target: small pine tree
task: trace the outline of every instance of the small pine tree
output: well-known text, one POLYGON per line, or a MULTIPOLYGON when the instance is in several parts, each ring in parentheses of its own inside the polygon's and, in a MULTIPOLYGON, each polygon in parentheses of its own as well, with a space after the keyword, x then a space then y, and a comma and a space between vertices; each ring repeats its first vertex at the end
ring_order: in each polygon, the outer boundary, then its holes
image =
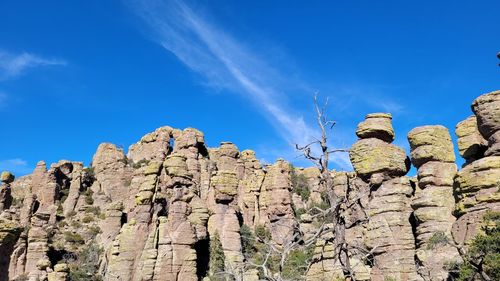
POLYGON ((500 212, 487 212, 483 219, 484 223, 483 229, 484 233, 477 236, 472 240, 463 264, 459 266, 459 272, 457 280, 461 281, 472 280, 475 276, 479 277, 478 271, 473 264, 481 264, 480 269, 492 280, 500 280, 500 212))
POLYGON ((225 257, 221 242, 218 233, 215 233, 211 238, 210 240, 209 253, 210 258, 209 263, 209 272, 211 276, 213 276, 217 275, 217 274, 225 271, 225 257))
POLYGON ((255 244, 255 236, 254 236, 252 231, 248 226, 243 224, 240 228, 240 233, 242 248, 242 252, 245 258, 249 259, 254 255, 256 251, 255 244))
POLYGON ((290 171, 291 169, 290 175, 291 179, 292 191, 300 196, 304 202, 307 202, 310 196, 310 189, 309 184, 306 177, 302 174, 297 174, 293 165, 290 165, 290 171))

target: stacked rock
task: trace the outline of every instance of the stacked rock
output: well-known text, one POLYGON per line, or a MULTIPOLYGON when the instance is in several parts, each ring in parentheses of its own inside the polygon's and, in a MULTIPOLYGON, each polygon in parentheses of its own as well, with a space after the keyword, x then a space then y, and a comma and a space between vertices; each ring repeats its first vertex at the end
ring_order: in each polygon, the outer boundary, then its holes
POLYGON ((359 124, 356 133, 360 140, 353 145, 350 151, 350 158, 357 176, 370 185, 370 197, 367 193, 366 213, 369 219, 365 229, 365 245, 373 252, 374 265, 371 269, 370 280, 386 280, 390 278, 394 280, 418 280, 414 259, 414 241, 410 219, 412 211, 409 198, 413 192, 409 178, 404 176, 409 170, 409 160, 403 149, 390 143, 394 140, 394 131, 391 123, 392 115, 384 113, 367 114, 366 120, 359 124))
POLYGON ((408 137, 411 149, 411 159, 418 171, 418 183, 415 189, 415 193, 411 204, 414 211, 414 216, 416 224, 416 241, 417 248, 416 257, 425 267, 431 280, 445 280, 448 276, 448 271, 444 269, 446 264, 450 264, 460 259, 457 249, 446 242, 451 240, 451 228, 456 219, 452 214, 454 209, 453 180, 457 171, 453 146, 448 129, 442 126, 424 126, 415 128, 409 132, 408 137))
POLYGON ((211 239, 215 239, 218 235, 226 260, 226 267, 241 271, 244 258, 242 252, 241 238, 239 233, 240 227, 236 210, 238 200, 237 196, 238 194, 243 164, 239 159, 241 154, 237 146, 230 142, 222 142, 219 148, 214 149, 210 149, 209 154, 213 157, 216 171, 212 172, 210 183, 208 206, 211 215, 208 221, 208 232, 211 239))
POLYGON ((23 228, 23 227, 16 222, 9 219, 6 219, 2 216, 7 213, 2 211, 9 209, 12 202, 11 189, 11 184, 14 180, 14 176, 11 172, 3 171, 0 176, 0 253, 2 253, 0 256, 0 280, 8 280, 9 262, 9 256, 5 254, 11 252, 23 228))
POLYGON ((296 222, 294 218, 294 211, 292 206, 291 185, 291 168, 289 163, 279 158, 275 164, 267 166, 267 173, 262 185, 261 194, 261 203, 260 207, 261 213, 260 217, 263 224, 268 226, 270 230, 272 238, 279 246, 289 242, 293 237, 293 230, 296 226, 296 222))
POLYGON ((0 178, 0 213, 4 210, 9 209, 12 202, 11 189, 11 184, 14 180, 14 175, 7 171, 5 171, 1 173, 0 178))
POLYGON ((366 115, 366 120, 360 123, 357 128, 356 133, 360 140, 355 143, 351 148, 349 156, 353 166, 358 176, 364 179, 369 179, 370 183, 374 185, 380 185, 383 180, 406 175, 409 169, 409 163, 405 151, 401 148, 390 143, 394 140, 394 132, 391 121, 392 117, 389 113, 374 113, 366 115))
POLYGON ((483 95, 474 100, 471 106, 476 118, 470 117, 466 120, 461 122, 457 125, 457 130, 458 140, 463 146, 460 150, 469 151, 475 151, 474 147, 479 145, 483 146, 484 155, 480 153, 472 155, 465 153, 460 154, 468 161, 460 172, 459 171, 455 180, 455 191, 458 201, 456 210, 459 217, 453 228, 453 234, 456 242, 460 244, 465 243, 478 234, 481 227, 483 215, 488 211, 500 211, 500 91, 495 91, 483 95), (464 130, 465 124, 473 128, 468 131, 480 132, 480 136, 475 133, 474 141, 460 133, 464 130), (472 121, 476 119, 477 123, 472 121), (484 144, 487 140, 487 146, 484 144))
POLYGON ((462 121, 457 124, 455 132, 458 138, 458 149, 460 154, 466 161, 467 164, 481 158, 484 157, 484 153, 487 148, 487 142, 480 133, 477 126, 477 118, 473 115, 462 121))

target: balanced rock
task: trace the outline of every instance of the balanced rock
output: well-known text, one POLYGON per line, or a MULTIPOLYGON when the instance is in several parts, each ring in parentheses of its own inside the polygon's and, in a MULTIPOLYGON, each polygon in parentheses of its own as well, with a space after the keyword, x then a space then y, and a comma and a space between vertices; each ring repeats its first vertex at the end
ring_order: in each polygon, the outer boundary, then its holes
POLYGON ((367 178, 375 174, 383 174, 394 177, 405 175, 409 169, 409 163, 405 152, 402 148, 378 139, 372 138, 360 140, 353 145, 349 153, 350 159, 357 174, 362 177, 367 178))
POLYGON ((484 138, 488 139, 496 132, 500 130, 500 89, 480 96, 473 101, 472 106, 473 111, 477 117, 479 130, 484 137, 484 138))
POLYGON ((391 143, 394 139, 395 135, 394 130, 391 121, 393 116, 389 113, 374 113, 366 115, 365 120, 358 125, 356 132, 357 136, 362 139, 369 138, 375 138, 391 143))
POLYGON ((3 173, 2 171, 0 178, 1 182, 8 184, 13 182, 15 178, 15 177, 11 172, 5 171, 3 173))
POLYGON ((434 126, 424 126, 415 128, 408 133, 408 139, 411 149, 411 155, 412 163, 418 168, 423 164, 430 161, 449 162, 454 162, 455 160, 454 149, 448 129, 440 125, 436 125, 434 126))
POLYGON ((458 138, 458 146, 459 152, 462 157, 467 160, 473 160, 478 159, 482 157, 487 146, 487 142, 480 133, 477 126, 477 118, 473 115, 462 121, 457 124, 456 127, 455 132, 458 138))

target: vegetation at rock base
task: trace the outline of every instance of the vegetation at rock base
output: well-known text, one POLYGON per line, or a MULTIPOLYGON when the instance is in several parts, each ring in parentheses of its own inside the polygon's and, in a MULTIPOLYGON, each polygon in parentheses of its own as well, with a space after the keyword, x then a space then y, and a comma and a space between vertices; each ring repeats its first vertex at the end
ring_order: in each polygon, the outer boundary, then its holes
POLYGON ((88 189, 82 194, 86 197, 84 197, 85 201, 86 204, 91 205, 94 203, 92 196, 93 192, 89 189, 88 189))
POLYGON ((102 254, 102 250, 93 239, 88 245, 82 246, 80 250, 76 254, 66 255, 63 261, 68 264, 69 268, 69 280, 74 281, 101 281, 102 277, 98 275, 99 259, 100 255, 102 254))
POLYGON ((292 251, 289 256, 284 265, 283 272, 283 277, 290 280, 298 280, 305 275, 314 252, 314 245, 309 247, 305 247, 302 249, 297 249, 292 251))
POLYGON ((455 276, 457 281, 464 281, 480 279, 487 280, 481 273, 486 274, 490 280, 500 280, 500 212, 487 212, 485 216, 483 217, 484 225, 482 229, 484 233, 476 236, 471 242, 464 258, 464 263, 455 265, 450 268, 450 272, 455 276))
MULTIPOLYGON (((266 267, 271 273, 275 273, 281 271, 281 276, 287 280, 302 280, 304 277, 312 257, 313 256, 314 246, 307 247, 303 247, 291 251, 288 255, 282 268, 280 270, 280 264, 281 256, 279 252, 273 250, 267 242, 269 242, 271 238, 270 232, 263 226, 257 226, 255 229, 255 235, 247 225, 242 225, 240 229, 243 253, 246 260, 253 266, 263 264, 267 257, 266 267)), ((259 268, 259 274, 260 278, 266 278, 262 268, 259 268)))
POLYGON ((87 215, 83 217, 82 220, 83 223, 88 223, 93 221, 95 219, 91 216, 87 215))
POLYGON ((299 219, 301 218, 299 217, 303 214, 307 213, 307 210, 303 208, 298 208, 300 209, 294 209, 294 213, 296 218, 299 219))
POLYGON ((69 232, 71 231, 68 231, 64 232, 64 239, 68 242, 70 243, 83 244, 85 243, 85 241, 81 235, 77 233, 69 232))
POLYGON ((255 228, 255 236, 261 240, 263 241, 267 241, 271 240, 271 234, 269 230, 263 225, 257 225, 255 228))
POLYGON ((209 262, 209 271, 210 275, 216 277, 219 273, 219 275, 225 271, 225 256, 220 239, 218 233, 216 233, 211 237, 210 241, 209 252, 210 259, 209 262))
POLYGON ((240 228, 240 233, 242 248, 242 252, 245 258, 249 258, 253 256, 257 250, 255 246, 255 237, 252 232, 252 231, 248 226, 243 224, 240 228))

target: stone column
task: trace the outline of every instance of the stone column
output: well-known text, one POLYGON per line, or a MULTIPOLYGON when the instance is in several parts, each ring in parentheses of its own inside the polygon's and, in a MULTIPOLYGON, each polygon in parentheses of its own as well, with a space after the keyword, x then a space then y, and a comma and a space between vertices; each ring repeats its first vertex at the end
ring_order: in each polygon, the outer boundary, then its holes
POLYGON ((451 245, 452 240, 451 231, 452 225, 456 219, 452 214, 454 209, 453 182, 457 170, 453 145, 448 129, 442 126, 422 126, 409 131, 408 138, 411 148, 411 160, 418 170, 418 182, 415 188, 415 192, 412 202, 413 213, 415 221, 417 249, 416 256, 418 260, 424 267, 419 272, 422 276, 435 280, 445 280, 448 276, 448 271, 444 269, 446 264, 451 264, 460 260, 459 254, 456 248, 451 245))
POLYGON ((483 95, 474 100, 472 107, 475 116, 461 122, 457 126, 458 141, 462 156, 469 162, 459 171, 455 180, 455 191, 457 199, 456 212, 459 217, 457 221, 453 226, 453 236, 458 244, 466 243, 480 232, 483 215, 488 211, 500 211, 500 91, 495 91, 483 95), (461 132, 467 130, 463 127, 468 127, 468 131, 472 132, 469 137, 461 132), (485 139, 488 143, 485 148, 485 139), (478 146, 482 151, 477 151, 478 146))
POLYGON ((356 133, 360 139, 352 147, 350 151, 350 158, 357 176, 370 185, 370 193, 367 202, 366 211, 368 218, 364 234, 365 245, 373 252, 374 263, 371 269, 370 278, 372 280, 416 280, 420 279, 416 271, 414 256, 415 252, 414 241, 410 219, 412 210, 410 204, 413 191, 409 178, 405 176, 409 169, 409 160, 404 150, 392 144, 394 133, 391 122, 391 115, 383 113, 367 114, 366 120, 359 124, 356 133))

